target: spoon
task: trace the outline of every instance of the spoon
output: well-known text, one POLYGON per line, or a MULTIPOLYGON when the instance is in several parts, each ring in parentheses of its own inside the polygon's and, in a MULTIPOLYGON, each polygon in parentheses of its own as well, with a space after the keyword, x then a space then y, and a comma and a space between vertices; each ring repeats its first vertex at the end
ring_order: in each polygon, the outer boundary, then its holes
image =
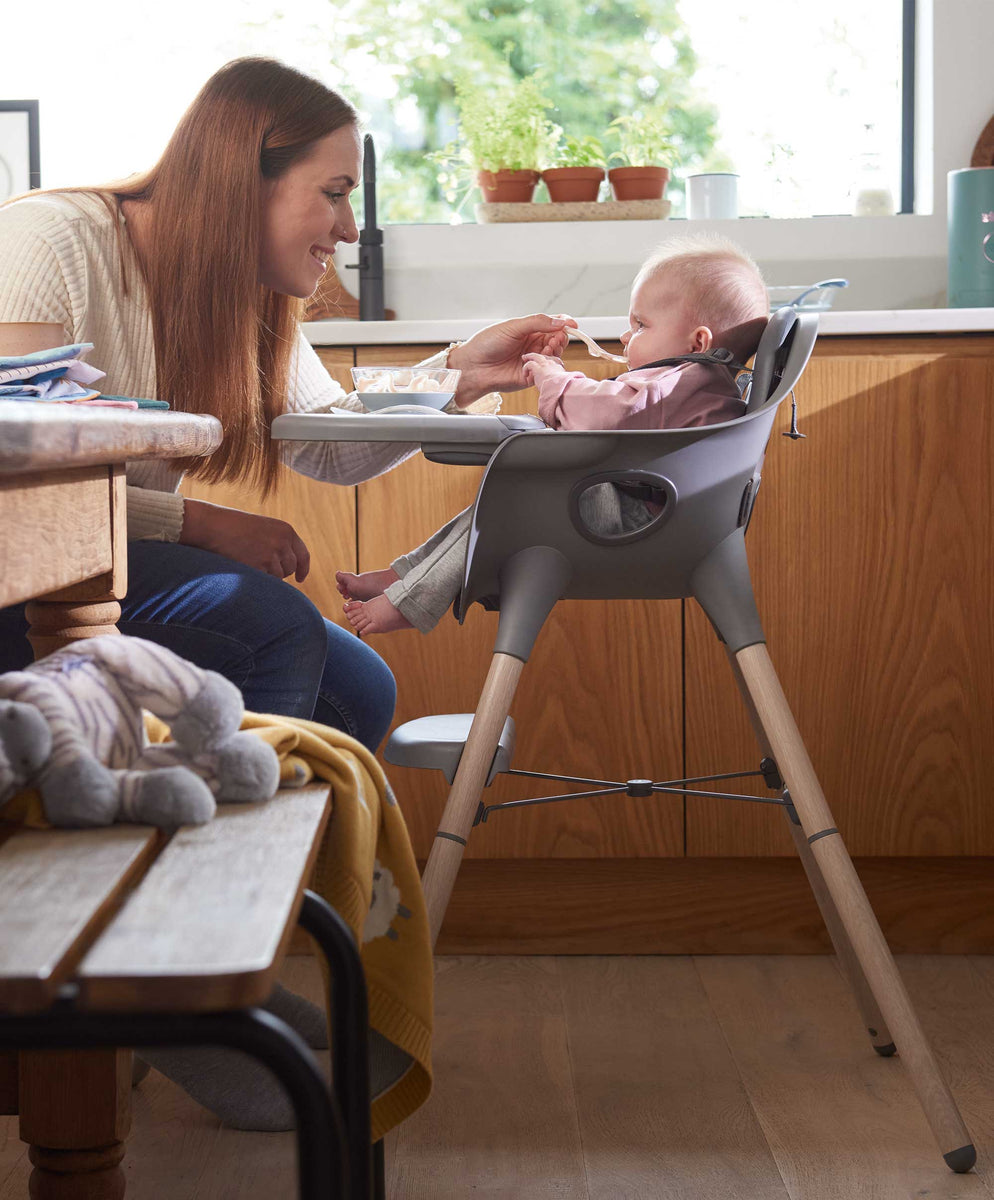
POLYGON ((619 363, 627 363, 627 359, 621 356, 615 355, 605 350, 594 341, 589 335, 578 329, 570 327, 566 329, 569 337, 581 340, 586 346, 592 356, 619 363))
POLYGON ((844 288, 848 286, 848 280, 839 278, 821 281, 807 288, 798 296, 790 302, 792 306, 797 306, 808 296, 820 289, 825 288, 844 288))

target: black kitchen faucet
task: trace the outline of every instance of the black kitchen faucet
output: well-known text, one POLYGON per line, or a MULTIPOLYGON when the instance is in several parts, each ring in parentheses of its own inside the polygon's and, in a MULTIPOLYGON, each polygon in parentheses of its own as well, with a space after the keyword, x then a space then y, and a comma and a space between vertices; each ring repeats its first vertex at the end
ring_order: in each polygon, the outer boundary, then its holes
POLYGON ((364 223, 359 235, 359 259, 357 263, 347 265, 349 269, 357 269, 359 273, 359 310, 360 320, 381 320, 385 319, 383 268, 383 233, 376 225, 376 180, 375 151, 372 135, 368 133, 364 135, 363 152, 364 223))

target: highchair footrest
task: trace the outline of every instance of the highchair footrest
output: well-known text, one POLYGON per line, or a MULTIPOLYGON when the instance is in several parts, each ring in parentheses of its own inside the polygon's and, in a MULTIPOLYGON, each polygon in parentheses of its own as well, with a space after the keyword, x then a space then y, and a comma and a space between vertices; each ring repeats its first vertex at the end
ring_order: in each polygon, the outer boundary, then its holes
MULTIPOLYGON (((410 721, 394 730, 384 750, 384 757, 388 763, 410 767, 442 770, 449 782, 453 781, 475 713, 430 715, 410 721)), ((513 719, 509 716, 505 721, 491 768, 486 783, 487 787, 497 774, 509 770, 515 742, 515 728, 513 719)))

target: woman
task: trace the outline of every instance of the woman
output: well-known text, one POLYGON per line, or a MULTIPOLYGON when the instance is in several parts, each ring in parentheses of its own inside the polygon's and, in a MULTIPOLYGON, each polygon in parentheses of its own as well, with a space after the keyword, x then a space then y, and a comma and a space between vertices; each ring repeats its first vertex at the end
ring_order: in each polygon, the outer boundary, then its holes
MULTIPOLYGON (((280 412, 355 406, 325 370, 298 327, 304 299, 313 293, 338 243, 358 240, 350 196, 360 176, 361 152, 356 112, 345 100, 319 83, 275 61, 249 58, 228 63, 209 80, 181 121, 156 167, 137 178, 104 188, 36 194, 0 208, 0 353, 23 353, 39 347, 93 341, 92 363, 106 372, 106 393, 162 398, 179 410, 216 415, 224 426, 224 444, 205 461, 131 464, 128 471, 129 587, 118 628, 124 633, 149 638, 232 680, 242 690, 247 709, 314 719, 343 730, 375 750, 390 724, 396 692, 391 674, 375 651, 322 616, 305 596, 281 581, 306 578, 310 565, 307 548, 287 522, 178 496, 183 470, 204 480, 254 483, 264 496, 274 487, 284 466, 332 483, 351 485, 382 473, 413 453, 409 445, 273 442, 268 427, 280 412)), ((537 315, 489 327, 437 358, 463 371, 456 402, 463 407, 487 392, 525 387, 520 355, 530 351, 559 354, 565 344, 564 320, 537 315)), ((22 607, 0 612, 0 670, 16 669, 31 659, 22 607)))

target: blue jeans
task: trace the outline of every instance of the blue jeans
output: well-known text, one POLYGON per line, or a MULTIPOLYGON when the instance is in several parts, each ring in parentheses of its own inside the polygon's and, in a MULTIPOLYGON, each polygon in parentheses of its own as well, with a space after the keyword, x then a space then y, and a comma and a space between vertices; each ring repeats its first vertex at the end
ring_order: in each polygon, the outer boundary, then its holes
MULTIPOLYGON (((141 541, 129 543, 128 589, 118 627, 122 633, 155 641, 203 668, 218 672, 241 690, 247 710, 310 719, 346 732, 375 752, 388 729, 394 710, 397 689, 391 671, 379 656, 357 637, 325 619, 307 597, 281 580, 213 553, 180 544, 141 541)), ((22 605, 0 610, 0 672, 21 669, 33 660, 22 605)))

